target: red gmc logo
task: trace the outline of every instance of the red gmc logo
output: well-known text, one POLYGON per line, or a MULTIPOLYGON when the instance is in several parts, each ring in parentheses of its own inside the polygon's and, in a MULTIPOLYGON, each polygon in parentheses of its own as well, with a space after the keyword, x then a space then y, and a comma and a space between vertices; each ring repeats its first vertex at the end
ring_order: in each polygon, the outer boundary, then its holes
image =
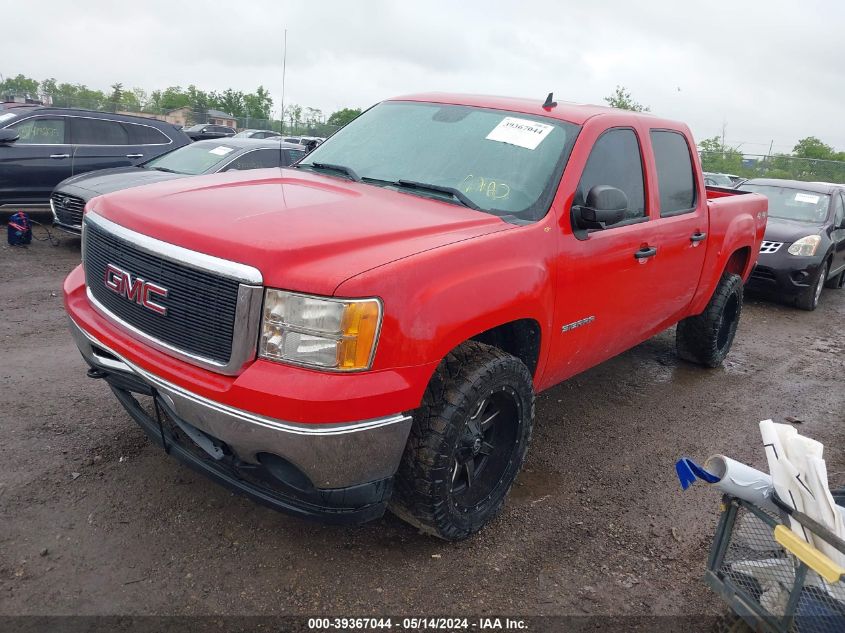
POLYGON ((137 277, 133 279, 132 274, 108 263, 105 273, 105 286, 114 292, 164 317, 168 311, 166 307, 154 301, 154 297, 167 298, 168 290, 160 286, 137 277))

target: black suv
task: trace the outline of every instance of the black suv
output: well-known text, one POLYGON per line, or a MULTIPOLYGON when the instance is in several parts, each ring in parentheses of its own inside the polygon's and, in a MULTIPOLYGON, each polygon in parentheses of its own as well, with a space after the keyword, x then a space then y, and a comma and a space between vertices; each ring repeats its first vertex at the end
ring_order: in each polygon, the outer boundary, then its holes
POLYGON ((845 286, 845 185, 825 183, 756 178, 742 183, 737 189, 765 194, 769 200, 767 225, 757 264, 748 281, 749 288, 765 291, 792 299, 797 306, 806 310, 814 310, 817 306, 824 287, 836 289, 845 286))
POLYGON ((203 140, 224 138, 234 136, 236 132, 233 128, 225 126, 210 124, 198 124, 187 128, 183 128, 183 132, 194 141, 203 140))
POLYGON ((52 189, 61 181, 73 175, 99 169, 134 165, 190 143, 190 139, 172 124, 152 119, 84 110, 36 106, 0 109, 0 206, 12 206, 48 205, 52 189))

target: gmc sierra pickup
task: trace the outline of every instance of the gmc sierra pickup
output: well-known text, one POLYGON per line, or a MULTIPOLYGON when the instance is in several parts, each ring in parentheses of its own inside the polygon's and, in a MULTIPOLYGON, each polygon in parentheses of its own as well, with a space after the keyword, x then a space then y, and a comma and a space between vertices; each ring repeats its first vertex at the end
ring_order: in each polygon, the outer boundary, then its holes
POLYGON ((767 199, 759 194, 705 188, 695 145, 686 125, 648 115, 599 107, 491 97, 429 94, 390 99, 369 109, 293 167, 221 174, 142 186, 94 198, 85 209, 81 266, 68 275, 63 292, 73 334, 93 378, 105 379, 130 416, 171 455, 234 490, 284 511, 341 522, 361 522, 379 517, 388 509, 429 533, 451 540, 468 537, 499 512, 523 463, 532 433, 535 394, 607 359, 677 323, 677 349, 683 359, 709 367, 719 366, 732 345, 742 309, 743 283, 754 266, 766 225, 767 199))

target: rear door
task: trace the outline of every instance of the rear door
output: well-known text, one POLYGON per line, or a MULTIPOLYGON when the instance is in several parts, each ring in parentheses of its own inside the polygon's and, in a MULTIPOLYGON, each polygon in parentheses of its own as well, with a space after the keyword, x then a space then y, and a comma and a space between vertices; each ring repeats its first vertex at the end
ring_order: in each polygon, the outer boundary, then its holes
POLYGON ((61 181, 72 175, 71 147, 68 140, 68 118, 64 116, 41 115, 26 118, 6 126, 18 132, 20 138, 14 143, 0 146, 0 204, 15 204, 24 203, 47 204, 53 187, 61 181))
POLYGON ((704 263, 709 222, 705 194, 699 193, 692 151, 686 136, 677 130, 650 129, 649 136, 653 165, 649 171, 657 181, 651 189, 653 214, 650 241, 657 250, 651 272, 651 280, 657 296, 650 324, 654 331, 660 330, 673 323, 683 314, 695 294, 704 263))
POLYGON ((134 165, 147 161, 170 150, 176 146, 171 138, 158 129, 149 125, 121 122, 128 135, 128 144, 126 148, 126 157, 134 165))
POLYGON ((107 168, 127 166, 134 164, 138 159, 130 155, 139 153, 133 151, 129 143, 129 136, 127 130, 117 121, 93 117, 81 117, 75 116, 70 118, 71 124, 71 141, 73 145, 73 173, 77 174, 107 168))

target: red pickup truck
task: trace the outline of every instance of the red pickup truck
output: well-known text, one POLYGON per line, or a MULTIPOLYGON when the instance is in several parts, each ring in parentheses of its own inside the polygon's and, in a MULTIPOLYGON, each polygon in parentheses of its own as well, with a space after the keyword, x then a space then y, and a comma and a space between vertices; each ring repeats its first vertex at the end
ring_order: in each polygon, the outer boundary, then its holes
POLYGON ((371 108, 291 168, 232 173, 155 184, 97 197, 88 204, 83 228, 82 263, 65 281, 64 296, 72 332, 93 377, 105 379, 133 419, 173 456, 232 489, 278 509, 337 522, 361 522, 381 516, 387 508, 427 532, 452 541, 470 536, 497 515, 525 458, 532 431, 535 394, 609 358, 677 323, 677 348, 682 358, 713 368, 730 350, 741 312, 743 283, 756 261, 766 223, 767 199, 759 194, 705 189, 694 142, 686 125, 648 115, 599 107, 491 97, 426 94, 388 100, 371 108))

